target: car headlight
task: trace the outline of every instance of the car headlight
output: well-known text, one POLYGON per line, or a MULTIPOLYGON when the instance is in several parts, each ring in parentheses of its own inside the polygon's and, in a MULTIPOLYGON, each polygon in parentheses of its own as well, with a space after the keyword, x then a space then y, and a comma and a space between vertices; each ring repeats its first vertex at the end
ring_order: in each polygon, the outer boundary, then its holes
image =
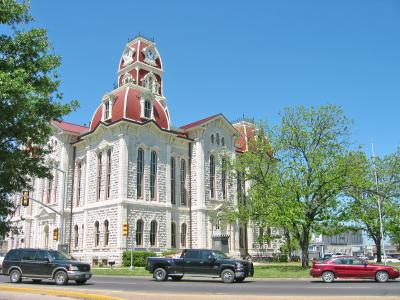
POLYGON ((71 271, 79 271, 79 270, 78 266, 72 265, 70 265, 68 269, 71 271))
POLYGON ((241 263, 236 263, 236 269, 241 270, 243 269, 243 264, 241 263))

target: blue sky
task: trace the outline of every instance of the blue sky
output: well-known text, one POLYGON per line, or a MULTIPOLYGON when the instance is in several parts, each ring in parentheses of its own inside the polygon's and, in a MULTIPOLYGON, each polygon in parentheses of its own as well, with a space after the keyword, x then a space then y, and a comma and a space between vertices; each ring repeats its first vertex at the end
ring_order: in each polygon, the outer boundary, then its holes
POLYGON ((117 66, 126 41, 139 33, 154 38, 164 64, 164 93, 167 99, 173 125, 178 126, 221 112, 231 121, 244 115, 277 124, 278 114, 285 106, 335 104, 343 107, 348 117, 354 120, 353 137, 354 142, 365 146, 368 154, 373 139, 378 156, 394 152, 400 143, 400 128, 398 116, 400 109, 400 0, 353 0, 309 1, 305 0, 247 1, 118 1, 68 1, 32 0, 32 14, 36 20, 35 25, 46 28, 56 53, 62 56, 62 66, 59 70, 65 100, 78 99, 82 105, 78 111, 66 117, 67 121, 88 124, 104 93, 111 91, 116 78, 117 66))

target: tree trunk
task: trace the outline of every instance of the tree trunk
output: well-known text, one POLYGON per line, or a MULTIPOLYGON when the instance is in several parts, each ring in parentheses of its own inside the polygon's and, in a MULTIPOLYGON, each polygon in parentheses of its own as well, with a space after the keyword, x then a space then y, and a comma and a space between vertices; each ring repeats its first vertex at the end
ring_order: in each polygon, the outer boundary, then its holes
POLYGON ((300 242, 300 246, 302 251, 302 258, 301 256, 302 267, 309 267, 309 255, 308 251, 309 245, 309 236, 308 231, 304 231, 302 239, 300 242))
POLYGON ((284 233, 286 241, 288 252, 288 261, 291 261, 291 257, 292 249, 291 239, 289 231, 286 229, 284 229, 284 233))
POLYGON ((375 244, 377 252, 377 261, 378 263, 382 262, 382 256, 381 239, 379 238, 377 238, 375 242, 375 244))

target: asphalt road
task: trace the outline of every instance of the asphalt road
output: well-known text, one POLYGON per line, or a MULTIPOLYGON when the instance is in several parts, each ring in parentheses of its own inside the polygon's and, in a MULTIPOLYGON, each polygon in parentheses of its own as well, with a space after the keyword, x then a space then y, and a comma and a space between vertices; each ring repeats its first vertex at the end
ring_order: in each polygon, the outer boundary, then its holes
MULTIPOLYGON (((170 280, 163 282, 157 282, 148 277, 130 277, 108 276, 95 276, 84 286, 77 286, 72 282, 64 288, 69 290, 80 289, 84 289, 88 292, 102 290, 128 292, 176 294, 224 295, 228 294, 248 296, 252 295, 275 296, 400 296, 400 280, 390 281, 386 283, 377 283, 373 281, 345 280, 338 280, 331 284, 327 284, 318 279, 302 280, 268 280, 246 279, 243 283, 227 284, 222 283, 219 279, 199 278, 192 278, 188 277, 179 282, 174 282, 170 280)), ((50 288, 59 288, 51 281, 44 281, 39 284, 33 284, 31 280, 26 279, 19 286, 50 288)), ((9 282, 8 277, 0 276, 0 282, 9 282)))

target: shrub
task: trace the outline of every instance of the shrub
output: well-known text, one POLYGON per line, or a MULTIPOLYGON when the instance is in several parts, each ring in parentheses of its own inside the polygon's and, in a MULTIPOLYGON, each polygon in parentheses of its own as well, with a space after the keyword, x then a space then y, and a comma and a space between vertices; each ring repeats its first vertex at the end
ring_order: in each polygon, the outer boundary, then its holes
MULTIPOLYGON (((133 251, 133 266, 142 267, 146 266, 146 261, 147 257, 153 257, 158 255, 154 252, 140 251, 133 251)), ((131 262, 131 253, 132 251, 124 251, 123 254, 123 264, 125 267, 130 266, 131 262)))
POLYGON ((280 255, 279 260, 279 262, 288 262, 288 256, 286 255, 280 255))

